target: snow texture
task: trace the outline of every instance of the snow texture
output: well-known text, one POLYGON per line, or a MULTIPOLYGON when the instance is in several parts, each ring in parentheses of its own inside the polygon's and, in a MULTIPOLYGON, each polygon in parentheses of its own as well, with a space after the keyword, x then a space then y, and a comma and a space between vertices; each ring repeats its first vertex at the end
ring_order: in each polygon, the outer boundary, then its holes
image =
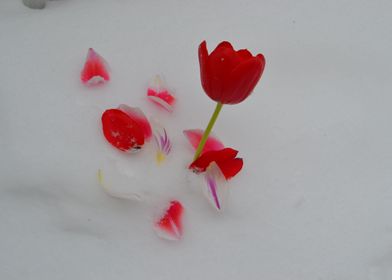
POLYGON ((215 279, 322 280, 352 279, 359 280, 390 280, 392 276, 392 136, 391 121, 392 1, 317 0, 247 1, 220 0, 212 1, 183 1, 69 0, 48 1, 44 10, 29 9, 19 0, 1 0, 0 5, 0 222, 0 279, 66 280, 71 279, 215 279), (225 211, 219 214, 211 207, 193 180, 196 175, 185 171, 192 157, 192 150, 182 133, 184 129, 204 128, 215 106, 203 92, 200 82, 197 55, 198 44, 205 39, 211 49, 222 40, 230 40, 236 49, 247 48, 253 53, 262 52, 268 60, 262 80, 248 100, 236 106, 224 106, 214 132, 227 146, 237 148, 244 159, 244 169, 231 182, 230 197, 225 211), (125 155, 111 147, 102 136, 100 120, 103 111, 120 104, 142 108, 148 117, 154 117, 166 128, 173 142, 171 156, 160 166, 141 154, 125 155), (139 179, 147 178, 155 190, 150 203, 118 199, 108 196, 99 185, 96 173, 110 162, 119 162, 139 179), (178 199, 186 209, 183 240, 174 243, 160 240, 153 231, 155 205, 173 200, 178 199), (89 47, 103 54, 111 67, 111 81, 101 87, 87 88, 78 79, 89 47), (163 74, 167 82, 176 92, 177 104, 172 114, 156 108, 146 97, 148 82, 156 74, 163 74))

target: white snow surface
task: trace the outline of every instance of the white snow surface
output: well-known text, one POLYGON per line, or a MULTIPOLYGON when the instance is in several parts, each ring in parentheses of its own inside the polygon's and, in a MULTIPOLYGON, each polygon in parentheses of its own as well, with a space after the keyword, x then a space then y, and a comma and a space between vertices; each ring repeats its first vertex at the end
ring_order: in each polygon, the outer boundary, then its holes
POLYGON ((392 280, 392 95, 391 76, 392 72, 391 1, 324 0, 274 1, 267 0, 243 1, 221 0, 212 1, 68 0, 49 1, 44 10, 30 10, 17 0, 0 0, 0 280, 33 279, 41 280, 96 279, 227 279, 310 280, 392 280), (205 39, 210 51, 222 40, 229 40, 237 49, 247 48, 253 53, 263 52, 267 61, 264 75, 251 97, 237 106, 224 106, 214 131, 226 145, 238 149, 245 162, 244 170, 232 181, 229 201, 224 213, 217 213, 190 180, 194 176, 185 170, 193 154, 182 133, 183 129, 204 128, 215 106, 201 89, 197 52, 198 44, 205 39), (166 127, 173 140, 173 152, 162 170, 152 172, 157 167, 139 155, 141 165, 131 172, 157 189, 155 198, 146 203, 117 199, 107 195, 97 182, 97 170, 114 161, 135 161, 132 155, 124 155, 112 148, 102 136, 100 118, 104 109, 115 108, 120 104, 142 108, 148 117, 156 118, 166 127), (180 200, 185 208, 183 240, 171 243, 160 239, 153 232, 153 223, 167 201, 174 198, 180 200), (89 88, 81 84, 79 76, 87 51, 91 46, 110 63, 112 80, 102 87, 89 88), (145 96, 148 83, 157 74, 162 74, 178 98, 174 113, 159 111, 145 96))

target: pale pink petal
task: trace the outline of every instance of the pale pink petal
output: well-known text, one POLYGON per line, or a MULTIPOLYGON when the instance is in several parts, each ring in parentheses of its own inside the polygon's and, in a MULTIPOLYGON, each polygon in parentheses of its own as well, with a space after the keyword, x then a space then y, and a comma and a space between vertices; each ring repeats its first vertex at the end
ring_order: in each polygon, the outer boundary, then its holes
POLYGON ((147 118, 144 114, 140 108, 134 107, 130 107, 124 104, 122 104, 117 108, 120 110, 124 112, 135 121, 137 122, 142 129, 144 134, 145 140, 146 142, 150 139, 152 135, 152 131, 151 126, 147 118))
MULTIPOLYGON (((191 130, 184 130, 183 132, 186 137, 193 147, 196 150, 202 137, 204 131, 200 129, 193 129, 191 130)), ((202 153, 209 151, 211 151, 220 150, 224 148, 224 146, 222 142, 213 136, 210 135, 208 138, 206 143, 203 149, 202 153)))
POLYGON ((166 84, 164 82, 158 74, 154 79, 153 81, 148 88, 147 92, 147 96, 149 100, 158 105, 162 107, 168 111, 171 112, 173 111, 174 107, 173 107, 176 100, 174 96, 167 88, 166 84))
POLYGON ((228 189, 227 182, 224 176, 220 170, 216 163, 212 163, 207 169, 205 175, 205 185, 203 189, 203 193, 211 204, 216 210, 220 211, 222 210, 228 194, 228 189))
POLYGON ((183 233, 182 220, 184 209, 181 203, 176 200, 172 200, 164 213, 154 225, 154 229, 158 236, 165 239, 170 240, 176 241, 181 239, 183 233))
POLYGON ((88 85, 96 85, 110 80, 109 70, 107 62, 96 52, 91 48, 90 48, 87 55, 85 64, 81 73, 81 78, 82 82, 88 85))

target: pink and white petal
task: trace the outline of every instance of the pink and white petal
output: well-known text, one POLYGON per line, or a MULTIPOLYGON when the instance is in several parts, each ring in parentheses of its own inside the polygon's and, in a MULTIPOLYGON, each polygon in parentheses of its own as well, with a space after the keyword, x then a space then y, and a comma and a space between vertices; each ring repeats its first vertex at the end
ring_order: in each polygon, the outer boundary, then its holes
POLYGON ((103 189, 108 195, 113 197, 116 198, 139 201, 142 200, 142 196, 138 193, 131 190, 124 190, 114 188, 110 183, 106 182, 104 174, 102 169, 99 169, 97 173, 98 182, 103 189))
POLYGON ((88 85, 96 85, 110 80, 109 69, 108 65, 104 58, 99 55, 94 49, 90 48, 88 52, 84 66, 81 73, 81 78, 82 82, 88 85))
POLYGON ((167 86, 166 83, 163 78, 159 75, 155 75, 155 77, 151 80, 149 84, 148 89, 150 89, 158 93, 163 91, 167 90, 167 86))
POLYGON ((173 200, 165 210, 163 214, 154 224, 154 229, 157 235, 162 238, 167 240, 176 241, 181 240, 183 233, 182 218, 184 210, 183 206, 182 206, 181 202, 177 201, 178 200, 173 200))
POLYGON ((124 112, 135 121, 137 122, 142 129, 144 134, 145 140, 146 142, 150 139, 152 135, 152 131, 151 126, 147 118, 141 109, 137 107, 131 107, 127 105, 123 104, 119 105, 118 109, 124 112))
POLYGON ((150 96, 150 90, 148 90, 148 94, 147 96, 149 100, 153 102, 153 103, 158 105, 162 107, 166 110, 170 112, 173 112, 174 108, 175 107, 167 102, 166 101, 164 97, 166 94, 171 95, 167 92, 163 94, 153 95, 151 94, 150 96))
POLYGON ((157 75, 150 84, 147 91, 147 96, 149 100, 165 109, 170 112, 172 112, 174 108, 174 104, 176 100, 173 94, 170 92, 162 78, 158 75, 157 75))
POLYGON ((203 189, 203 193, 214 208, 219 211, 222 211, 224 207, 228 194, 228 186, 227 181, 218 166, 213 161, 207 169, 205 175, 205 184, 203 189))
MULTIPOLYGON (((183 132, 186 137, 195 150, 196 150, 198 146, 204 132, 203 130, 199 129, 194 129, 190 130, 184 130, 183 132)), ((215 137, 210 135, 208 138, 206 143, 203 149, 202 153, 209 151, 222 150, 224 147, 223 143, 220 140, 215 137)))

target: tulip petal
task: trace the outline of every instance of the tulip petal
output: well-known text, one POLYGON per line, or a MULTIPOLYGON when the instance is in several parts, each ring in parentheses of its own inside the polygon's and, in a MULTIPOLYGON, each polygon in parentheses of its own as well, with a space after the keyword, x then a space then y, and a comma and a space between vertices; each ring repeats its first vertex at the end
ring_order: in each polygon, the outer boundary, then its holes
POLYGON ((169 137, 165 128, 159 124, 155 122, 153 123, 154 131, 153 133, 155 141, 157 147, 156 160, 158 164, 161 164, 170 153, 172 148, 172 143, 169 137))
POLYGON ((197 173, 201 172, 205 172, 212 163, 216 163, 220 169, 226 180, 228 180, 235 176, 243 167, 243 160, 240 158, 235 158, 239 152, 231 148, 227 148, 217 151, 210 151, 203 154, 197 159, 188 167, 197 173))
POLYGON ((137 122, 139 126, 143 131, 146 142, 147 141, 151 138, 152 134, 152 131, 151 126, 147 118, 141 109, 137 107, 130 107, 124 104, 120 104, 122 105, 119 105, 118 109, 124 112, 132 119, 136 122, 137 122))
POLYGON ((149 100, 158 105, 162 107, 168 111, 171 112, 173 111, 174 107, 173 107, 176 100, 174 96, 170 93, 166 86, 164 82, 158 74, 154 79, 153 83, 150 85, 147 91, 147 96, 149 100))
MULTIPOLYGON (((199 129, 194 129, 190 130, 184 130, 183 132, 186 137, 195 150, 196 150, 198 146, 204 132, 203 130, 199 129)), ((207 140, 202 152, 203 153, 207 152, 208 151, 220 150, 224 148, 224 146, 222 142, 213 136, 210 135, 207 140)))
POLYGON ((154 229, 158 236, 164 239, 175 241, 181 239, 183 233, 182 220, 184 209, 181 203, 176 200, 171 201, 169 207, 165 211, 165 212, 154 225, 154 229))
POLYGON ((87 85, 95 85, 103 83, 110 80, 110 77, 107 64, 105 60, 96 52, 91 48, 89 48, 85 63, 83 69, 81 73, 81 81, 87 85))
POLYGON ((241 102, 249 96, 254 89, 256 85, 260 79, 264 69, 265 62, 262 55, 260 55, 244 62, 239 65, 232 71, 228 77, 227 82, 225 83, 223 92, 227 93, 228 98, 225 103, 228 104, 236 104, 241 102))
POLYGON ((213 162, 208 168, 205 175, 205 187, 203 188, 203 192, 206 197, 211 204, 216 210, 221 211, 224 205, 224 203, 228 194, 228 187, 225 179, 219 167, 213 162))
POLYGON ((140 195, 138 193, 130 191, 122 191, 116 190, 109 184, 105 181, 103 171, 99 168, 97 175, 98 181, 100 185, 107 194, 115 198, 125 199, 132 200, 140 201, 142 199, 140 195))
POLYGON ((139 150, 144 144, 144 130, 140 127, 138 122, 133 119, 126 113, 121 110, 117 109, 109 109, 104 112, 102 116, 102 125, 103 133, 108 142, 118 149, 125 152, 130 151, 135 151, 139 150))
POLYGON ((211 53, 208 58, 208 63, 207 67, 208 71, 205 78, 209 81, 209 91, 206 91, 209 97, 215 101, 219 102, 225 99, 226 92, 224 90, 225 85, 228 81, 229 76, 232 69, 237 66, 240 62, 237 57, 235 51, 229 42, 221 42, 211 53))
POLYGON ((234 49, 231 43, 227 41, 222 41, 222 42, 217 45, 217 46, 210 55, 211 56, 217 55, 220 56, 222 52, 225 52, 230 53, 234 52, 234 49))
POLYGON ((238 55, 236 56, 239 56, 242 61, 246 61, 245 60, 253 58, 253 56, 249 50, 245 49, 240 49, 242 50, 238 50, 236 54, 238 55))
POLYGON ((210 151, 206 152, 203 154, 192 163, 189 168, 197 172, 204 172, 212 162, 215 162, 219 164, 221 162, 228 161, 234 159, 238 153, 239 152, 235 150, 230 148, 223 148, 225 149, 214 151, 210 151))
POLYGON ((208 61, 208 52, 207 48, 206 41, 203 41, 199 46, 198 52, 200 68, 200 75, 202 86, 204 90, 206 93, 210 92, 210 85, 208 61))
POLYGON ((218 165, 220 169, 224 175, 227 181, 228 180, 232 178, 238 174, 241 170, 243 166, 243 159, 241 158, 234 158, 226 161, 222 161, 218 162, 218 165))

